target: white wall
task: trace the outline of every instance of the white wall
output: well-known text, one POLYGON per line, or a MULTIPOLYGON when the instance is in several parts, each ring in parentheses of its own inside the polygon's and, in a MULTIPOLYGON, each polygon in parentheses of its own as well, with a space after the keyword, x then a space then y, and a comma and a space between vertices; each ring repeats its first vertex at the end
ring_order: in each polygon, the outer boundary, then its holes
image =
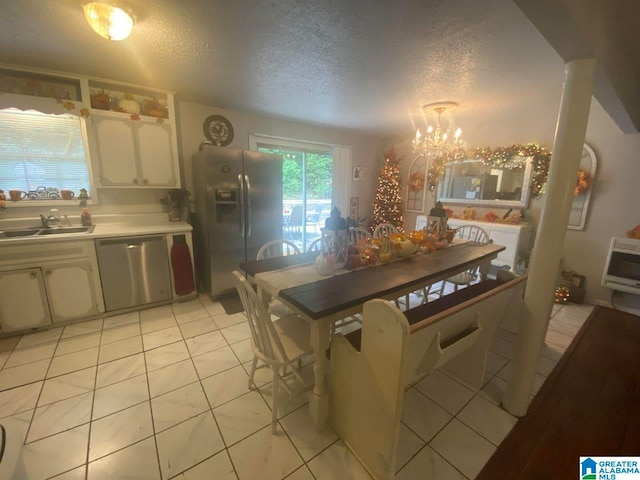
MULTIPOLYGON (((611 237, 624 237, 627 231, 640 223, 640 133, 632 134, 623 134, 595 99, 592 103, 586 137, 586 143, 592 147, 597 157, 597 171, 584 231, 569 230, 566 236, 564 253, 565 257, 564 268, 587 276, 587 297, 589 301, 605 304, 610 302, 611 290, 601 287, 600 283, 611 237)), ((617 299, 616 304, 623 303, 633 304, 640 308, 640 298, 626 295, 617 299)))
MULTIPOLYGON (((249 133, 258 133, 304 141, 310 141, 352 147, 352 166, 366 166, 366 181, 350 182, 352 196, 359 197, 359 215, 370 220, 372 211, 372 204, 377 184, 378 170, 383 160, 383 145, 380 138, 356 133, 285 120, 277 118, 233 111, 189 102, 180 102, 178 106, 179 134, 179 148, 183 170, 183 181, 187 189, 192 188, 191 161, 192 155, 198 152, 199 145, 207 140, 203 132, 203 122, 209 115, 218 114, 225 116, 231 123, 234 129, 234 138, 228 148, 249 149, 249 133)), ((341 212, 345 218, 350 212, 341 212)))

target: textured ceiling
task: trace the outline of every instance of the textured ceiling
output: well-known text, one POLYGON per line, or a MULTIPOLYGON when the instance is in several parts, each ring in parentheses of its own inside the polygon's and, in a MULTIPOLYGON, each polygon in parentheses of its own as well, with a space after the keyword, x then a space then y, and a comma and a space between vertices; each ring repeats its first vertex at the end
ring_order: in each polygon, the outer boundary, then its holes
POLYGON ((366 1, 330 0, 130 0, 126 2, 135 12, 138 20, 131 37, 123 42, 108 42, 92 32, 84 19, 80 0, 2 0, 0 7, 0 62, 39 67, 124 81, 174 91, 179 99, 232 109, 265 114, 382 135, 410 132, 422 115, 421 104, 451 99, 462 105, 456 115, 479 117, 519 109, 523 101, 534 103, 551 98, 558 100, 563 76, 563 61, 511 0, 372 0, 366 1))

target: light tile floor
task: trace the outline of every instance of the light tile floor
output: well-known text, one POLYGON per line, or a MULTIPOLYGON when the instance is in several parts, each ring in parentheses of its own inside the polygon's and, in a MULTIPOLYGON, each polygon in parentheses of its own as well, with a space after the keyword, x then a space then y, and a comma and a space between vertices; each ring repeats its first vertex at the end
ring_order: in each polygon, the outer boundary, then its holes
MULTIPOLYGON (((370 478, 330 427, 318 433, 311 426, 305 395, 285 400, 277 434, 270 434, 271 402, 270 375, 264 368, 255 375, 259 390, 247 390, 248 373, 252 357, 248 327, 244 314, 226 315, 221 305, 203 297, 193 301, 130 313, 0 340, 0 421, 9 434, 4 460, 0 465, 0 478, 21 480, 42 479, 237 479, 243 480, 364 479, 370 478)), ((515 334, 500 328, 493 345, 484 387, 478 392, 438 370, 407 390, 400 434, 397 479, 473 479, 517 420, 498 406, 506 383, 515 334)), ((555 306, 534 389, 539 389, 590 312, 591 306, 555 306)), ((311 365, 307 362, 302 375, 312 376, 311 365)))

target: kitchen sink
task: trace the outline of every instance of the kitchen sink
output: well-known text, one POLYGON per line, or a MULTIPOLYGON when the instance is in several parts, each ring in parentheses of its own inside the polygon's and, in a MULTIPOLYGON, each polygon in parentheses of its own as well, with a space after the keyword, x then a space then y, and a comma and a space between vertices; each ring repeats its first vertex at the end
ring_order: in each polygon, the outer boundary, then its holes
POLYGON ((55 227, 47 229, 40 229, 37 235, 53 235, 60 234, 83 233, 88 233, 93 232, 94 226, 79 226, 77 227, 55 227))
POLYGON ((63 227, 41 228, 15 229, 0 230, 0 240, 4 239, 26 237, 45 235, 77 234, 91 233, 96 226, 78 226, 76 227, 63 227))
POLYGON ((18 230, 6 230, 0 231, 0 238, 11 238, 31 236, 36 234, 40 231, 36 229, 20 229, 18 230))

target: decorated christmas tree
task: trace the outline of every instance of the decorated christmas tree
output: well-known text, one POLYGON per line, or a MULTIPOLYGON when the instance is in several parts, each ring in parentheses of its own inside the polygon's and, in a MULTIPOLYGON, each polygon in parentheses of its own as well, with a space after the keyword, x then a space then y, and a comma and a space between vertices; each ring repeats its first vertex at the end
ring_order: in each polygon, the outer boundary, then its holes
POLYGON ((393 147, 385 153, 385 161, 379 174, 378 187, 373 205, 373 213, 371 222, 369 227, 372 232, 379 224, 386 223, 392 224, 401 231, 404 231, 404 222, 402 214, 401 181, 399 161, 396 157, 393 147))

